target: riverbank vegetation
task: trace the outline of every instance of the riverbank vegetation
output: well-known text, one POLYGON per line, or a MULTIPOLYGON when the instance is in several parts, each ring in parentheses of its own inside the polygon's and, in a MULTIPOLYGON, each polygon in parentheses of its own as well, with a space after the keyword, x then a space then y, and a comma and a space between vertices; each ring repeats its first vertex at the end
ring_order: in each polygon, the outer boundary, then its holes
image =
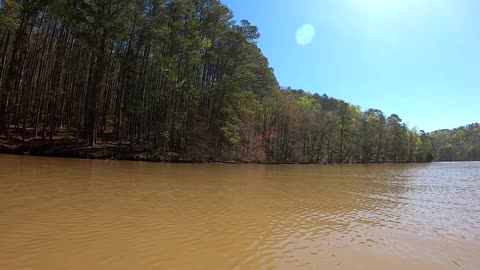
POLYGON ((476 123, 450 130, 440 130, 432 132, 431 135, 436 153, 437 161, 480 161, 480 123, 476 123))
MULTIPOLYGON (((115 158, 115 148, 124 151, 126 146, 144 154, 144 159, 161 159, 166 156, 176 160, 198 161, 289 162, 310 163, 387 162, 429 162, 436 156, 436 147, 440 147, 440 160, 455 160, 462 155, 445 154, 459 151, 459 146, 449 139, 450 148, 443 146, 443 131, 431 134, 410 127, 396 114, 386 116, 381 110, 371 109, 362 111, 359 107, 334 98, 279 86, 272 69, 256 43, 260 35, 257 28, 246 21, 234 22, 232 12, 218 0, 119 0, 105 1, 89 0, 25 1, 3 0, 0 9, 0 132, 9 150, 29 153, 33 145, 60 145, 73 151, 73 157, 86 149, 110 149, 107 155, 115 158)), ((45 153, 55 154, 55 149, 50 148, 45 153)), ((476 159, 479 154, 465 154, 476 159)))

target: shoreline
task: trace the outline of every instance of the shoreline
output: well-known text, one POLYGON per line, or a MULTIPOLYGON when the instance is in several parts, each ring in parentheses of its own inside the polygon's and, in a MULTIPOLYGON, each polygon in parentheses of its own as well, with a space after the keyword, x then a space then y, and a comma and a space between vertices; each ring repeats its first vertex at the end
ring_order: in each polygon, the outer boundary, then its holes
POLYGON ((93 147, 85 143, 77 144, 73 138, 61 138, 50 141, 49 139, 37 138, 24 141, 17 139, 7 139, 3 137, 0 140, 0 154, 23 156, 47 157, 92 160, 105 160, 136 161, 166 163, 205 164, 217 163, 220 164, 248 164, 271 165, 332 165, 365 164, 417 164, 421 162, 404 162, 400 163, 386 162, 356 162, 334 163, 320 162, 316 163, 302 162, 281 162, 229 160, 218 160, 205 158, 204 160, 198 160, 182 157, 179 153, 171 152, 161 155, 153 153, 149 148, 128 144, 124 144, 100 143, 93 147))

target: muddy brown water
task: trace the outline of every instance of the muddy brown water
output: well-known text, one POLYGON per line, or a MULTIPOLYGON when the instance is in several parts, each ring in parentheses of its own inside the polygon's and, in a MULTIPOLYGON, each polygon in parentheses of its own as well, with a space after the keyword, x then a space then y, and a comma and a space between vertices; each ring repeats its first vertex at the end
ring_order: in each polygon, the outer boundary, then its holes
POLYGON ((343 165, 339 166, 293 165, 159 164, 152 163, 44 158, 0 155, 0 269, 262 269, 480 269, 480 163, 449 163, 390 165, 343 165))

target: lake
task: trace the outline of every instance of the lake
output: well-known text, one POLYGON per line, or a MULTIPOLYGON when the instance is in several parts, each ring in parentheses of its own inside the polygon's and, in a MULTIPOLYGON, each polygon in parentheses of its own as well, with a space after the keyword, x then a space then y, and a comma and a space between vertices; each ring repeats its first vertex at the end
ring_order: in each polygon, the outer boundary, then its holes
POLYGON ((467 269, 478 269, 480 265, 480 163, 387 164, 377 165, 247 165, 213 164, 174 164, 45 158, 0 155, 0 269, 263 269, 467 269))

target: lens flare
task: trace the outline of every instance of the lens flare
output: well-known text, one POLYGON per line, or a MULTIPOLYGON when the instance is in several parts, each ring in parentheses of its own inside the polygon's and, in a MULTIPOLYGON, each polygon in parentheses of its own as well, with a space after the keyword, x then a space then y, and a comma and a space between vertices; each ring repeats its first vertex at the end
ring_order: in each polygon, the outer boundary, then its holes
POLYGON ((299 45, 304 46, 309 44, 310 43, 311 43, 314 38, 315 34, 315 27, 310 24, 304 24, 297 30, 296 35, 296 41, 299 45))

